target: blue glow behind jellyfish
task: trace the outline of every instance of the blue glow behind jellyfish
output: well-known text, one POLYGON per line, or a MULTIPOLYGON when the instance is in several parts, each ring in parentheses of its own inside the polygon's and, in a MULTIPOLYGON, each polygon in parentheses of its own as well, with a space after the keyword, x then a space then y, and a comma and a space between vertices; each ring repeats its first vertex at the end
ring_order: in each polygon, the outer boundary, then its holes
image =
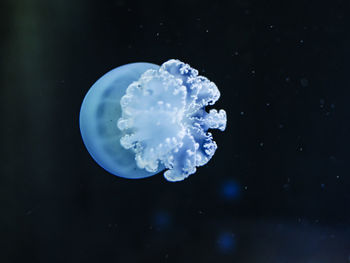
POLYGON ((105 169, 115 175, 128 178, 144 178, 155 174, 165 169, 164 176, 168 181, 179 181, 196 172, 196 167, 204 165, 211 159, 218 147, 207 129, 219 129, 223 131, 226 126, 226 114, 224 110, 218 111, 212 108, 209 112, 205 112, 205 106, 214 104, 220 98, 220 92, 214 83, 202 76, 198 76, 198 71, 178 60, 170 60, 159 66, 148 63, 135 63, 119 67, 109 72, 96 82, 89 91, 82 104, 80 116, 80 128, 84 142, 90 154, 105 169))

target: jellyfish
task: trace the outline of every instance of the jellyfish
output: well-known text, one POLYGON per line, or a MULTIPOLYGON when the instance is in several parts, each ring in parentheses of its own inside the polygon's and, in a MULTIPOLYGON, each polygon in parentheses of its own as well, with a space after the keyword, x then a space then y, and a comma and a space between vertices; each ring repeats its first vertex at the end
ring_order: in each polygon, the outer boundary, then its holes
POLYGON ((206 164, 213 156, 217 147, 212 135, 208 130, 213 129, 225 130, 226 124, 226 112, 222 110, 211 109, 207 112, 206 107, 214 104, 220 98, 220 93, 216 85, 205 77, 198 75, 198 71, 178 60, 172 59, 159 66, 151 63, 131 63, 116 68, 103 75, 88 91, 81 106, 79 121, 82 138, 87 150, 96 162, 107 171, 116 176, 132 179, 145 178, 163 171, 166 179, 173 182, 180 181, 195 173, 197 168, 206 164))

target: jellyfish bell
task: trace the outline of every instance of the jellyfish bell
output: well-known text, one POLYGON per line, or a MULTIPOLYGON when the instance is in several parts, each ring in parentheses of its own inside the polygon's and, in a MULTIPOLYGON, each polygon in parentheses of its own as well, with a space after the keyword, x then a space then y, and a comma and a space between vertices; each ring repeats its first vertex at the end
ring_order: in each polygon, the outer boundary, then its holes
POLYGON ((131 178, 143 178, 151 176, 163 169, 160 166, 159 171, 149 172, 138 167, 135 161, 135 154, 131 151, 121 146, 120 140, 124 133, 117 126, 118 119, 121 117, 122 111, 120 101, 129 85, 135 81, 137 81, 144 72, 150 69, 158 69, 160 66, 150 63, 132 63, 115 68, 104 75, 90 88, 83 101, 80 112, 80 129, 83 140, 88 151, 95 161, 102 167, 109 172, 120 177, 131 178))
POLYGON ((219 129, 223 131, 226 126, 226 114, 224 110, 217 111, 213 109, 208 112, 205 111, 205 106, 214 104, 220 98, 220 92, 214 83, 202 76, 198 76, 198 71, 178 60, 169 60, 160 66, 149 63, 132 63, 117 68, 105 74, 92 86, 86 95, 82 104, 80 114, 80 128, 83 140, 86 147, 91 155, 99 165, 112 174, 122 177, 135 179, 148 177, 165 170, 164 175, 168 181, 180 181, 195 173, 197 167, 206 164, 214 154, 217 147, 208 129, 219 129))

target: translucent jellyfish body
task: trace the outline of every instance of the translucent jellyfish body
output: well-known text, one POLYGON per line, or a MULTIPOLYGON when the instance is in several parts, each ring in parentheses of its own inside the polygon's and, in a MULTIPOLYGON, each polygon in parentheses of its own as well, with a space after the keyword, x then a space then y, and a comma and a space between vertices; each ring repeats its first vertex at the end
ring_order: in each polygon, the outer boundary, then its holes
POLYGON ((212 108, 208 113, 205 109, 206 106, 214 104, 220 97, 220 93, 215 84, 204 77, 198 75, 198 71, 178 60, 169 60, 160 66, 148 63, 132 63, 117 68, 105 74, 92 86, 85 97, 81 107, 80 116, 80 128, 83 140, 90 154, 101 167, 115 175, 127 178, 145 178, 165 170, 164 175, 168 181, 179 181, 196 172, 196 167, 205 165, 213 156, 217 148, 209 129, 219 129, 223 131, 226 126, 226 114, 224 110, 218 111, 212 108))

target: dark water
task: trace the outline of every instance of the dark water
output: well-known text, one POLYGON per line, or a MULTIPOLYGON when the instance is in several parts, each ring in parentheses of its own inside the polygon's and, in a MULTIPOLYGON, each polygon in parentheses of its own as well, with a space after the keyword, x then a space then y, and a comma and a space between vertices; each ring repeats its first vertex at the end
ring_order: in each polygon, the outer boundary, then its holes
POLYGON ((350 30, 348 1, 254 1, 250 0, 216 1, 83 1, 5 0, 0 3, 1 57, 0 115, 1 119, 0 180, 0 262, 156 262, 329 263, 350 262, 350 113, 349 106, 350 30), (211 161, 182 183, 169 183, 160 175, 142 180, 127 180, 110 175, 94 162, 84 147, 79 132, 78 119, 81 102, 89 87, 102 75, 112 68, 131 62, 143 61, 160 64, 171 58, 177 58, 188 63, 217 84, 223 95, 215 107, 225 109, 228 115, 228 125, 225 133, 213 132, 219 149, 211 161))

